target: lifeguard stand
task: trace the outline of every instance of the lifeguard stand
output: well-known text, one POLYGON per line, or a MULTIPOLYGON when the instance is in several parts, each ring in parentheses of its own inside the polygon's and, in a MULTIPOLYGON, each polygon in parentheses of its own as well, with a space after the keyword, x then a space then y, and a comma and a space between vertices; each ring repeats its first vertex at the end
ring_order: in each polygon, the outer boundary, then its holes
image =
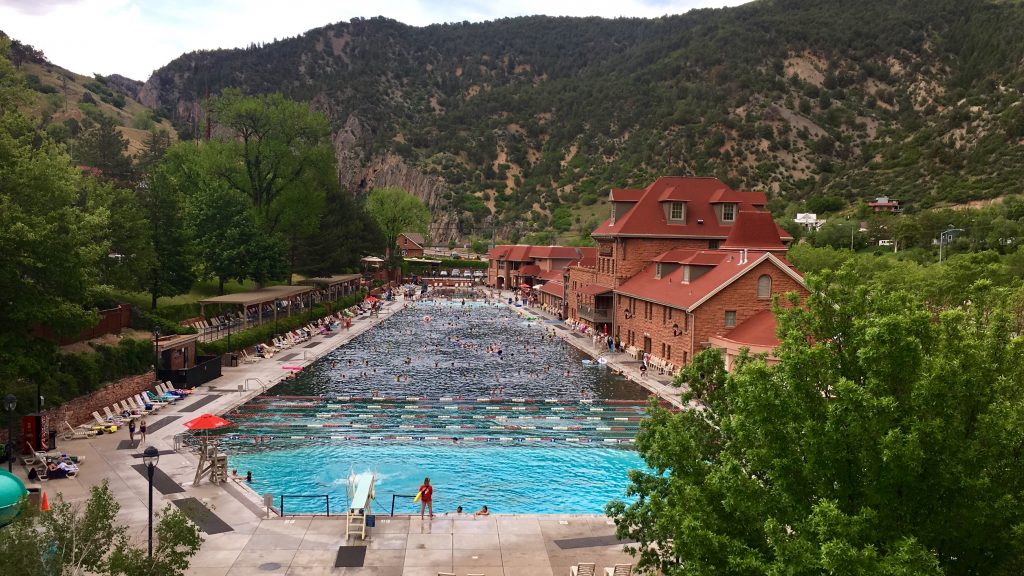
POLYGON ((346 513, 346 539, 352 534, 358 534, 362 540, 366 538, 367 518, 371 515, 371 501, 374 496, 374 489, 376 473, 365 472, 357 475, 353 473, 350 474, 348 485, 349 507, 346 513))
POLYGON ((198 485, 203 477, 209 477, 210 482, 217 483, 221 483, 226 482, 228 474, 227 473, 228 468, 227 455, 218 451, 216 444, 212 443, 209 444, 204 441, 199 452, 199 462, 196 475, 194 481, 194 485, 198 485))

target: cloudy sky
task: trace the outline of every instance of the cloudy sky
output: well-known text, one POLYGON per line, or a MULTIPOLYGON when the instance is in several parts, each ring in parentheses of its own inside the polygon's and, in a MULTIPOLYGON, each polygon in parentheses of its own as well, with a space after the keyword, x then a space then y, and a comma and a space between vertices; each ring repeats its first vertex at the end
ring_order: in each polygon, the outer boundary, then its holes
POLYGON ((152 71, 183 53, 200 49, 230 48, 295 36, 307 30, 354 17, 385 16, 416 26, 442 22, 491 20, 499 17, 536 14, 615 17, 620 16, 652 17, 685 12, 693 8, 738 5, 750 0, 522 0, 516 2, 489 0, 384 0, 355 2, 351 0, 0 0, 0 29, 12 37, 42 50, 51 62, 80 74, 119 74, 145 81, 152 71))

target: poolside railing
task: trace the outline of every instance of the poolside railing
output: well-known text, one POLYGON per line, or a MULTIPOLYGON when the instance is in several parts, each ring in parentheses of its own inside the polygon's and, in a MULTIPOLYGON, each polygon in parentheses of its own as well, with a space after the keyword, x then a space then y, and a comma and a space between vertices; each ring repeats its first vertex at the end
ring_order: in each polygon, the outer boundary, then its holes
POLYGON ((400 494, 392 493, 392 499, 390 515, 392 518, 394 515, 394 513, 396 498, 400 497, 407 498, 415 498, 415 494, 410 495, 408 494, 400 494))
MULTIPOLYGON (((279 510, 282 517, 287 516, 285 506, 286 498, 291 499, 323 499, 325 504, 326 512, 326 516, 331 516, 330 501, 330 494, 318 495, 286 495, 282 494, 279 498, 279 510)), ((308 515, 316 516, 321 514, 318 512, 311 513, 307 512, 296 512, 296 513, 289 514, 293 516, 308 515)))

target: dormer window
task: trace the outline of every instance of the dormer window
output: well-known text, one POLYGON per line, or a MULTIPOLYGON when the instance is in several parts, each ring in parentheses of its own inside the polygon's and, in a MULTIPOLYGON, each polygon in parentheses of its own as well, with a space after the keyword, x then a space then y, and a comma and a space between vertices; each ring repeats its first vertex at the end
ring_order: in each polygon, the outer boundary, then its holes
POLYGON ((685 213, 684 208, 684 202, 671 202, 669 208, 669 220, 674 221, 683 221, 685 213))
POLYGON ((736 215, 736 204, 728 203, 722 205, 722 222, 734 222, 736 215))
POLYGON ((656 265, 655 278, 657 279, 661 279, 662 277, 663 271, 663 267, 662 263, 658 262, 656 265))

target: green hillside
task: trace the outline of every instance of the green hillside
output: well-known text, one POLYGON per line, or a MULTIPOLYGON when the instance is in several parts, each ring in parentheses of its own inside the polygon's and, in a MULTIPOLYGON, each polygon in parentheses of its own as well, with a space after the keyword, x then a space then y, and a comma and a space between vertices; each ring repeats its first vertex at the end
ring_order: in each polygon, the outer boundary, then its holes
POLYGON ((140 100, 173 119, 184 138, 203 130, 204 96, 235 86, 248 93, 279 92, 324 110, 332 120, 342 182, 358 193, 378 183, 417 188, 444 224, 433 229, 435 241, 474 234, 516 239, 529 232, 552 231, 566 239, 588 232, 609 186, 642 186, 660 174, 716 175, 736 187, 768 190, 778 212, 814 196, 835 196, 847 204, 884 193, 919 209, 1024 192, 1024 71, 1024 4, 975 0, 925 0, 838 2, 827 0, 762 0, 735 8, 699 11, 655 19, 622 19, 523 17, 476 24, 458 23, 417 28, 381 18, 346 21, 267 45, 187 54, 158 70, 140 91, 140 100))

